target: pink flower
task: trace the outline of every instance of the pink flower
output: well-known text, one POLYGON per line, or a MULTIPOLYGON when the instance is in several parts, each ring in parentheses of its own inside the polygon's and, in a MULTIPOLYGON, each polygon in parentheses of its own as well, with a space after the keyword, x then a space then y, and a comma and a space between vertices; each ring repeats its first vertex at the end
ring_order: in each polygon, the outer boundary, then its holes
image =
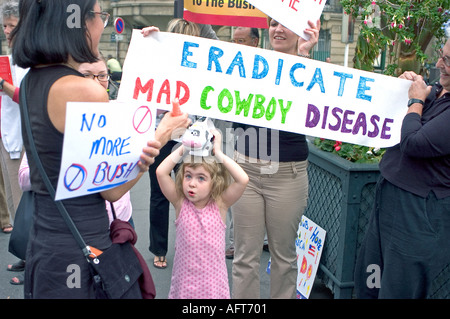
POLYGON ((409 44, 408 45, 412 43, 411 39, 406 39, 404 40, 405 44, 409 44))
POLYGON ((398 27, 400 28, 398 29, 400 29, 404 28, 403 27, 402 23, 401 25, 400 23, 398 27))

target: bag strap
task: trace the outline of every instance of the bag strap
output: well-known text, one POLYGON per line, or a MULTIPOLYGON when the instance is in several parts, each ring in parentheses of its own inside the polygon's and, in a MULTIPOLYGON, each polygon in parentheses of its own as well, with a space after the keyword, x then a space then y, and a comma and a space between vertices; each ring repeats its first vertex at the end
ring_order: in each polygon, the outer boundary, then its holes
POLYGON ((112 202, 110 202, 111 211, 113 216, 113 219, 117 219, 114 206, 112 202))
MULTIPOLYGON (((31 151, 31 155, 35 162, 40 172, 42 178, 45 184, 50 195, 54 200, 55 196, 55 190, 48 177, 41 162, 34 142, 33 135, 31 129, 27 103, 26 96, 26 82, 27 76, 21 81, 19 103, 21 108, 23 120, 26 130, 28 136, 29 144, 29 151, 31 151)), ((63 218, 73 235, 78 244, 86 257, 92 254, 88 245, 84 241, 81 235, 75 225, 73 221, 61 201, 54 201, 61 214, 63 218)))

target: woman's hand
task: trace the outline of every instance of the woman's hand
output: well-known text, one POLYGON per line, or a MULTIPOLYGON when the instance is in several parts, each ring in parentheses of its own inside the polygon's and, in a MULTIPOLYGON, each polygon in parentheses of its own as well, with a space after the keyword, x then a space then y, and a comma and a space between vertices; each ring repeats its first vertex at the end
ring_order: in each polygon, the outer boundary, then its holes
POLYGON ((306 40, 301 37, 299 37, 298 42, 298 54, 301 55, 309 55, 312 48, 318 43, 320 27, 321 25, 320 20, 317 20, 317 22, 315 25, 312 21, 308 21, 310 28, 304 29, 304 33, 310 36, 308 41, 306 40))
POLYGON ((175 116, 172 115, 172 112, 167 112, 161 120, 156 130, 155 135, 155 139, 161 143, 161 147, 165 145, 169 140, 176 139, 180 137, 191 123, 191 121, 188 117, 188 113, 182 113, 181 115, 175 116))
POLYGON ((147 141, 147 146, 144 147, 140 156, 140 160, 137 164, 140 170, 136 178, 116 187, 101 192, 101 196, 107 201, 114 202, 118 200, 136 184, 144 173, 148 171, 150 165, 154 164, 155 157, 159 155, 159 151, 161 147, 161 143, 155 140, 147 141))
POLYGON ((146 27, 141 30, 141 34, 145 37, 149 35, 150 33, 154 32, 158 32, 161 30, 158 27, 154 26, 148 26, 150 27, 146 27))
POLYGON ((139 160, 138 165, 139 167, 141 172, 145 172, 149 170, 149 166, 153 164, 155 160, 155 157, 159 155, 159 151, 161 147, 161 143, 156 140, 152 140, 147 142, 147 146, 143 148, 143 152, 140 156, 140 162, 139 160))

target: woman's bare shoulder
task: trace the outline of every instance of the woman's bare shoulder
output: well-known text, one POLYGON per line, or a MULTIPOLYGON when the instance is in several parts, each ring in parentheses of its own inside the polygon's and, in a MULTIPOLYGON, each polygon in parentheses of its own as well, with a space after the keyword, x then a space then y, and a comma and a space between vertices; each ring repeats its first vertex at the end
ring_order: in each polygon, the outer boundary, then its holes
POLYGON ((65 129, 66 110, 67 102, 108 102, 109 100, 108 95, 104 87, 92 80, 77 76, 70 75, 58 79, 52 86, 49 92, 47 105, 49 117, 52 123, 57 130, 63 133, 65 129))
POLYGON ((91 79, 87 79, 79 76, 68 75, 57 80, 53 85, 50 90, 49 98, 54 98, 57 100, 63 100, 77 102, 109 102, 108 94, 104 87, 95 81, 91 79))

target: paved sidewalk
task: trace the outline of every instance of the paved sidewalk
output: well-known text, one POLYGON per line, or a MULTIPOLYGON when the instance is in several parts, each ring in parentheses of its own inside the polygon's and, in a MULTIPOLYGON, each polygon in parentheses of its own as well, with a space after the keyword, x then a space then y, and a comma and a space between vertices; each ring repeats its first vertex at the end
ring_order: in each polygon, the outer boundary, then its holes
MULTIPOLYGON (((153 268, 153 254, 149 252, 148 248, 149 244, 149 219, 148 212, 149 208, 150 186, 148 174, 145 174, 131 192, 131 196, 133 207, 133 218, 138 236, 138 240, 136 246, 148 263, 156 287, 157 299, 166 299, 169 292, 174 253, 174 245, 175 233, 174 222, 175 214, 172 208, 170 212, 169 241, 169 249, 167 257, 168 263, 168 267, 164 270, 153 268)), ((23 286, 14 286, 9 283, 10 279, 17 274, 6 270, 7 265, 15 262, 19 260, 8 252, 9 235, 0 232, 0 299, 23 299, 23 286)), ((264 251, 262 255, 260 275, 261 281, 261 298, 265 299, 269 298, 269 277, 265 269, 267 266, 270 254, 264 251)), ((330 290, 324 287, 317 282, 311 293, 310 299, 328 299, 332 298, 330 290)), ((228 272, 231 286, 231 276, 232 260, 227 259, 228 272)))

